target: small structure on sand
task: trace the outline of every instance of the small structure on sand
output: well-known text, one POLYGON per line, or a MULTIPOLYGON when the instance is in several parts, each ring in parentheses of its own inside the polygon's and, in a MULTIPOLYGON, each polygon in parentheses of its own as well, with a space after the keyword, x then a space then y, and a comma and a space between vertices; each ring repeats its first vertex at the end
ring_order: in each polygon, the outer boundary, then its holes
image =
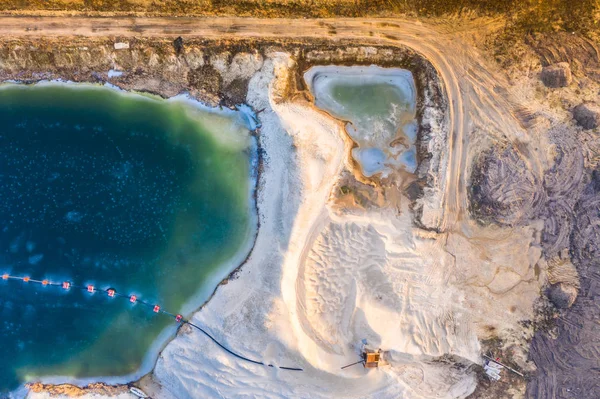
POLYGON ((522 373, 512 368, 505 364, 501 363, 499 358, 496 358, 483 354, 484 362, 484 369, 489 378, 495 381, 500 380, 501 376, 500 374, 502 369, 506 369, 511 372, 521 377, 525 377, 522 373))
POLYGON ((375 351, 371 351, 366 348, 364 348, 362 353, 363 357, 363 363, 365 368, 377 368, 379 365, 380 360, 381 356, 380 350, 375 351))
POLYGON ((341 370, 357 364, 362 363, 365 368, 377 368, 383 360, 382 353, 380 349, 375 350, 368 347, 364 345, 361 351, 361 360, 347 365, 342 367, 341 370))
POLYGON ((136 387, 130 387, 129 389, 131 393, 138 397, 139 398, 146 399, 144 398, 149 398, 149 396, 145 394, 142 390, 136 387))

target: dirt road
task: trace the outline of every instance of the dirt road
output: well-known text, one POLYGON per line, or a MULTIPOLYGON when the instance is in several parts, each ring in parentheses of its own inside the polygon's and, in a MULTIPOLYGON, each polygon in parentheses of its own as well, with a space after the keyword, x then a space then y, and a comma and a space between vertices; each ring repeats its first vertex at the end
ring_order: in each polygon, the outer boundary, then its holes
MULTIPOLYGON (((429 26, 419 22, 396 19, 333 19, 329 20, 301 19, 198 18, 143 18, 121 17, 100 18, 76 17, 22 17, 0 16, 0 33, 3 37, 16 36, 113 36, 122 38, 138 36, 155 37, 174 36, 212 38, 327 38, 332 40, 351 39, 366 43, 401 44, 412 48, 423 55, 434 65, 443 81, 449 102, 449 149, 442 160, 447 166, 445 176, 439 176, 438 186, 443 193, 438 205, 443 211, 443 216, 433 225, 441 231, 452 229, 467 209, 467 182, 466 169, 468 153, 469 134, 474 127, 484 128, 511 141, 518 141, 521 136, 521 130, 517 121, 512 115, 509 103, 505 97, 503 78, 491 71, 490 67, 474 49, 461 40, 461 35, 466 34, 448 25, 429 26)), ((488 26, 478 26, 473 29, 488 29, 488 26)))

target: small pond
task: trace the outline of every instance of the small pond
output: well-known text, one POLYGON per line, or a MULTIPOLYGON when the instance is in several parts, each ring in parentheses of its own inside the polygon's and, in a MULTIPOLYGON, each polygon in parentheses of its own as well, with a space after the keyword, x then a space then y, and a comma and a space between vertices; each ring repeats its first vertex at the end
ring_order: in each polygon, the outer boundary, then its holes
POLYGON ((310 68, 303 77, 315 99, 315 105, 335 117, 347 122, 346 131, 358 146, 352 150, 353 157, 360 165, 365 176, 380 174, 385 178, 392 170, 401 169, 413 174, 417 166, 416 150, 415 145, 417 130, 417 123, 415 118, 416 91, 413 77, 410 71, 397 68, 383 68, 375 66, 318 66, 310 68))

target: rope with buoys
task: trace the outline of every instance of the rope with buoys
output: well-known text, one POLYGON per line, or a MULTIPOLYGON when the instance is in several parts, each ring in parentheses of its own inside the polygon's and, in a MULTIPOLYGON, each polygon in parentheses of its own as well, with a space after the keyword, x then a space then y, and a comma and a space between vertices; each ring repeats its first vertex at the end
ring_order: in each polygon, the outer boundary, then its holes
POLYGON ((222 349, 233 356, 251 363, 268 367, 274 367, 285 370, 296 371, 303 371, 302 368, 279 366, 247 358, 233 351, 222 344, 201 327, 184 318, 179 314, 174 314, 162 309, 159 305, 150 303, 140 299, 135 295, 125 295, 118 292, 114 289, 110 288, 99 290, 94 285, 80 286, 67 281, 59 283, 48 280, 40 280, 32 279, 27 276, 14 276, 7 274, 2 274, 2 280, 12 280, 21 281, 27 283, 40 284, 44 286, 60 287, 65 290, 77 289, 85 291, 92 294, 98 291, 103 291, 110 297, 128 299, 131 303, 135 304, 139 303, 151 309, 155 313, 159 313, 164 314, 175 319, 176 323, 186 324, 196 329, 201 332, 222 349))

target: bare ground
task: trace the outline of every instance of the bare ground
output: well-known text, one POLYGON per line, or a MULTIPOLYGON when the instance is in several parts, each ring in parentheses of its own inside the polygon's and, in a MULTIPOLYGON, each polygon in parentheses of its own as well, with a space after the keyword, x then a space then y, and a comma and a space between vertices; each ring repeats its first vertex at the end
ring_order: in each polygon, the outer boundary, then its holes
MULTIPOLYGON (((113 68, 126 70, 128 74, 112 82, 124 88, 148 91, 169 97, 185 90, 208 102, 219 103, 228 92, 230 105, 242 96, 244 81, 224 83, 211 68, 210 57, 223 50, 252 52, 258 42, 270 41, 271 47, 289 43, 304 44, 309 40, 348 46, 352 43, 409 47, 426 58, 439 74, 448 103, 446 119, 440 122, 449 133, 448 148, 435 147, 423 176, 436 176, 427 195, 437 200, 425 212, 424 227, 439 231, 456 231, 471 211, 484 222, 514 226, 543 221, 541 244, 545 255, 549 260, 568 247, 581 279, 580 295, 572 308, 561 312, 554 325, 537 333, 532 342, 531 355, 538 369, 529 382, 527 395, 532 398, 600 398, 600 337, 596 323, 600 315, 600 271, 594 256, 598 254, 597 187, 592 171, 597 165, 588 145, 582 146, 581 139, 596 140, 596 132, 582 134, 568 121, 562 126, 554 119, 550 127, 541 128, 531 121, 568 108, 564 101, 574 102, 591 92, 598 77, 598 45, 589 39, 545 35, 531 36, 521 49, 533 57, 534 68, 557 61, 569 61, 573 66, 583 95, 572 90, 563 97, 555 92, 545 94, 548 101, 557 98, 561 110, 531 110, 517 102, 514 85, 519 78, 513 74, 529 60, 500 59, 511 73, 507 75, 484 57, 493 53, 483 43, 503 25, 493 20, 478 20, 457 28, 448 23, 425 24, 401 19, 273 20, 230 18, 144 18, 18 17, 0 16, 0 78, 30 81, 62 77, 78 81, 107 80, 106 71, 113 68), (551 162, 544 161, 535 136, 536 131, 543 131, 545 143, 555 150, 551 162), (171 40, 181 35, 186 43, 186 52, 177 55, 171 40), (114 50, 113 43, 122 41, 129 42, 131 50, 114 50), (474 41, 484 52, 467 45, 474 41), (474 175, 478 191, 472 196, 474 175), (446 174, 438 176, 446 163, 446 174)), ((495 385, 492 390, 502 397, 516 397, 509 391, 500 392, 495 385)), ((479 390, 473 397, 488 397, 479 390)))

